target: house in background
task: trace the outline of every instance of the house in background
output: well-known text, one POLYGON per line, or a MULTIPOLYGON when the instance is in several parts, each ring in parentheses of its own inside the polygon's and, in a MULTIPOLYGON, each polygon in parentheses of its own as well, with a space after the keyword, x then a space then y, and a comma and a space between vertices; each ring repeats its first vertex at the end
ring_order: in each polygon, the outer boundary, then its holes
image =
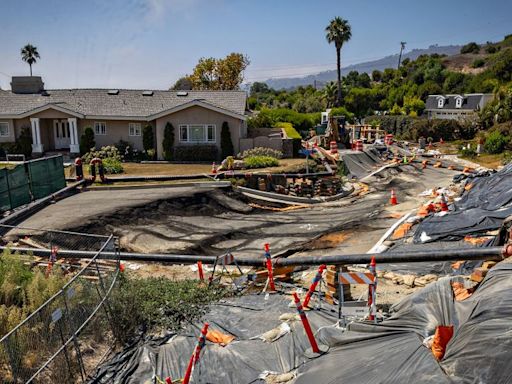
POLYGON ((72 155, 79 153, 79 144, 80 138, 86 127, 91 127, 95 135, 96 148, 117 143, 122 140, 132 143, 135 148, 142 150, 142 129, 147 125, 153 127, 157 157, 163 159, 162 141, 164 136, 164 128, 169 121, 174 127, 175 146, 213 145, 220 149, 221 128, 224 121, 228 123, 235 152, 238 153, 240 139, 247 137, 246 114, 246 93, 242 91, 176 91, 154 90, 92 89, 73 89, 45 90, 41 77, 13 77, 10 91, 0 90, 0 143, 14 142, 24 127, 29 128, 31 133, 33 154, 37 156, 49 152, 57 151, 68 152, 72 155))
POLYGON ((448 119, 457 120, 472 119, 477 116, 478 111, 482 110, 489 101, 493 99, 493 94, 475 93, 473 94, 465 94, 429 95, 427 99, 425 111, 429 119, 448 119))

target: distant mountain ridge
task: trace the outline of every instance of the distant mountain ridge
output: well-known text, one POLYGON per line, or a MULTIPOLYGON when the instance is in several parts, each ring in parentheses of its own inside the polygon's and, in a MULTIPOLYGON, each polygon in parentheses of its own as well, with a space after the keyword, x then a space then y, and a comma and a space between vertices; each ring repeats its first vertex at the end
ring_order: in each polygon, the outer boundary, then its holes
MULTIPOLYGON (((295 77, 274 79, 270 78, 264 82, 270 87, 276 89, 288 89, 308 85, 313 85, 315 81, 318 87, 323 86, 327 82, 336 80, 336 70, 330 70, 303 77, 295 77)), ((383 70, 387 68, 396 68, 398 61, 399 54, 395 54, 376 60, 355 64, 342 68, 342 75, 346 75, 350 71, 366 72, 370 74, 374 70, 383 70)), ((402 55, 402 60, 406 58, 413 60, 419 56, 425 54, 445 54, 449 56, 460 53, 461 45, 452 45, 444 46, 432 45, 425 49, 414 49, 402 55)))

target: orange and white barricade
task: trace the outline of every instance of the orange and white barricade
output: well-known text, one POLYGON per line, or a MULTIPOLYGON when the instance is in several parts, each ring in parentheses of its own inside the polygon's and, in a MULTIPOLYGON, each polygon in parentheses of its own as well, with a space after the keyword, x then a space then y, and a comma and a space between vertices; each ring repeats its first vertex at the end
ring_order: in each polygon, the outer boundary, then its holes
MULTIPOLYGON (((368 319, 376 322, 376 291, 377 279, 374 272, 340 272, 338 277, 340 288, 339 313, 339 319, 347 317, 344 311, 345 307, 343 285, 359 285, 361 284, 369 286, 368 301, 362 303, 369 308, 363 309, 359 304, 356 308, 360 308, 360 313, 356 313, 355 316, 367 314, 368 319)), ((359 302, 352 302, 349 304, 356 304, 359 302)))

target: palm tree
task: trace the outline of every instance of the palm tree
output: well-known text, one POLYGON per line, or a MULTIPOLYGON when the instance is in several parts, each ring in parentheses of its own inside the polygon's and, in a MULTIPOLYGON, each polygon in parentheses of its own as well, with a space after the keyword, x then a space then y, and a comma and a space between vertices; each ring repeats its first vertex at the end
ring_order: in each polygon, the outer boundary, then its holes
POLYGON ((347 20, 345 20, 339 17, 335 17, 328 25, 325 30, 326 34, 326 38, 329 43, 334 43, 335 45, 337 57, 337 82, 338 86, 337 93, 337 99, 338 107, 341 103, 341 50, 344 43, 350 40, 351 36, 351 29, 350 25, 347 20))
POLYGON ((36 59, 40 58, 40 56, 36 47, 30 44, 25 45, 21 50, 22 60, 29 64, 30 68, 30 76, 32 76, 32 64, 35 64, 37 60, 36 59))
POLYGON ((327 83, 324 88, 323 91, 323 97, 326 101, 327 105, 327 109, 333 107, 336 101, 337 87, 336 83, 334 81, 330 81, 332 82, 327 83))

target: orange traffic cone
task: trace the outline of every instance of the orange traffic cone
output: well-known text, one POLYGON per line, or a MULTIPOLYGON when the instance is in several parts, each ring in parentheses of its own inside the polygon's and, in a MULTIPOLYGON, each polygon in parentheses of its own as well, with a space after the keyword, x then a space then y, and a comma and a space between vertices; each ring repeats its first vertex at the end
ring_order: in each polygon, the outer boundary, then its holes
POLYGON ((449 211, 448 205, 445 197, 444 194, 441 194, 441 204, 440 202, 441 211, 445 212, 449 211))
POLYGON ((211 173, 214 174, 218 173, 217 172, 217 169, 215 161, 214 163, 213 161, 212 166, 211 173))
POLYGON ((391 190, 391 195, 390 204, 392 205, 396 205, 398 204, 396 195, 394 189, 391 190))

